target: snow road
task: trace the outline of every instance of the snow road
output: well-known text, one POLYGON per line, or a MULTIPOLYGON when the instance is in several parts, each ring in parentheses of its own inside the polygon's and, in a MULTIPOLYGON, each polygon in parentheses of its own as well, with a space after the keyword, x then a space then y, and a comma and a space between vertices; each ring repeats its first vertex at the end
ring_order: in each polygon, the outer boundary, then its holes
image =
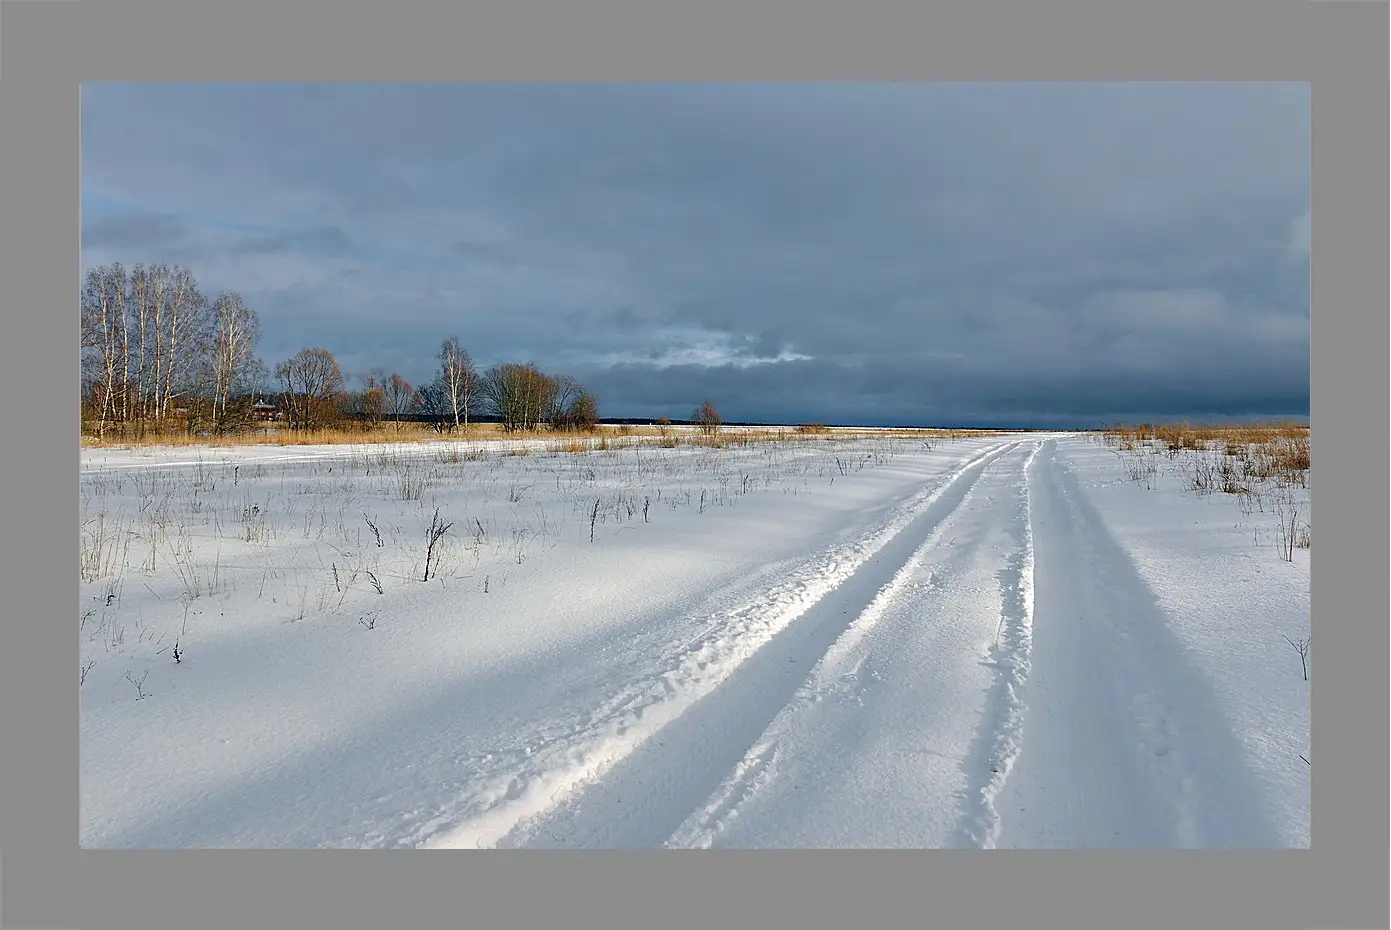
MULTIPOLYGON (((1225 501, 1193 501, 1116 481, 1108 453, 1075 436, 1031 435, 974 438, 947 450, 895 454, 851 472, 841 449, 824 491, 740 496, 714 529, 673 508, 665 536, 645 521, 612 529, 607 550, 561 541, 551 564, 533 566, 528 588, 469 597, 424 585, 399 596, 399 621, 374 632, 326 623, 252 624, 193 645, 189 663, 163 667, 155 698, 132 701, 132 681, 83 688, 83 842, 85 846, 307 846, 635 848, 1098 847, 1308 846, 1308 688, 1268 644, 1308 623, 1307 566, 1234 552, 1225 501), (1192 595, 1235 583, 1248 597, 1235 606, 1192 595), (460 618, 486 606, 491 618, 460 630, 460 618), (1144 539, 1167 532, 1161 550, 1144 539)), ((223 608, 254 609, 244 589, 223 608)), ((391 602, 369 590, 361 603, 391 602)))

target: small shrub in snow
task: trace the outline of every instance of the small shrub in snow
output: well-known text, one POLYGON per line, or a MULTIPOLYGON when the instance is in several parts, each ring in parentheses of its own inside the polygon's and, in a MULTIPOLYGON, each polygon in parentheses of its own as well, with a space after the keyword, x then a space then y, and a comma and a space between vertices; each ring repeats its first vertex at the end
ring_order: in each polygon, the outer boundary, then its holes
POLYGON ((440 519, 438 508, 436 508, 430 524, 426 531, 427 541, 427 547, 424 570, 422 580, 428 582, 431 576, 432 568, 437 571, 439 555, 438 547, 440 542, 452 526, 452 522, 446 523, 440 519))
POLYGON ((1311 636, 1298 640, 1292 640, 1288 636, 1284 636, 1284 638, 1297 653, 1301 659, 1304 680, 1308 682, 1308 672, 1307 661, 1311 646, 1311 636))
POLYGON ((132 673, 128 671, 125 676, 125 679, 130 682, 137 692, 136 700, 142 700, 150 695, 144 690, 144 683, 148 675, 148 669, 138 680, 133 677, 132 673))

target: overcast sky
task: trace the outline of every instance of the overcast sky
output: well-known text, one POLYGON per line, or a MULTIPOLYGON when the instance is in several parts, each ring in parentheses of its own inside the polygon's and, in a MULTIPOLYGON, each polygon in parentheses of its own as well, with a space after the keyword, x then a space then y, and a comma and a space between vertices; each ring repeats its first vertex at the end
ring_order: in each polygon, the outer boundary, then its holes
POLYGON ((307 345, 331 349, 351 379, 377 366, 423 383, 443 337, 458 334, 480 365, 533 360, 545 370, 576 375, 598 395, 605 416, 684 416, 706 396, 732 421, 1073 426, 1140 418, 1308 416, 1310 99, 1304 84, 1070 85, 161 85, 89 85, 83 89, 83 264, 165 262, 188 265, 209 294, 236 290, 263 319, 262 357, 271 365, 307 345))

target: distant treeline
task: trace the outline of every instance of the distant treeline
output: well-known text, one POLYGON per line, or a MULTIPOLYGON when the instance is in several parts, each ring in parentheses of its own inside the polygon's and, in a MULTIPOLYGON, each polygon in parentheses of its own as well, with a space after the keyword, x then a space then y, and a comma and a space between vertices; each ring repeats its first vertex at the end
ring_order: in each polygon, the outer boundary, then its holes
MULTIPOLYGON (((441 431, 464 429, 473 421, 500 423, 506 431, 593 430, 601 423, 598 399, 572 376, 542 372, 534 363, 505 363, 480 372, 459 338, 451 336, 440 342, 437 371, 426 385, 413 385, 398 373, 377 369, 348 384, 334 355, 323 347, 306 347, 269 369, 256 352, 262 333, 258 314, 234 291, 211 296, 202 290, 189 268, 161 264, 126 266, 115 263, 89 269, 81 296, 82 429, 101 437, 181 428, 187 432, 221 434, 246 430, 258 421, 257 401, 273 401, 275 418, 293 430, 324 430, 350 423, 371 426, 427 421, 441 431)), ((721 422, 713 403, 706 401, 685 422, 713 431, 721 422)))

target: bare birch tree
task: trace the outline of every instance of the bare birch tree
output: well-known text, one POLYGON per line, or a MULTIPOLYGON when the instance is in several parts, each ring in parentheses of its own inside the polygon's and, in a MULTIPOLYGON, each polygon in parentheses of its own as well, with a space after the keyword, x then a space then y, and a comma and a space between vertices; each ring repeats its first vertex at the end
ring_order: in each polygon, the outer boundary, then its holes
POLYGON ((81 338, 86 415, 101 436, 114 424, 143 431, 147 426, 168 420, 178 406, 188 407, 190 430, 211 422, 219 431, 246 417, 233 413, 233 401, 254 388, 265 372, 254 352, 260 329, 257 317, 236 294, 226 294, 211 304, 200 290, 192 271, 183 267, 138 264, 128 272, 120 263, 89 269, 82 294, 81 338))
POLYGON ((212 362, 212 416, 215 429, 224 432, 241 426, 249 417, 249 396, 262 374, 260 362, 255 353, 260 334, 259 318, 255 311, 245 306, 239 294, 229 293, 221 296, 212 306, 213 334, 211 350, 212 362))
POLYGON ((197 283, 189 269, 180 267, 171 270, 168 285, 168 312, 167 316, 165 377, 159 393, 157 415, 162 420, 171 414, 175 398, 190 398, 197 389, 196 378, 199 358, 204 356, 209 340, 208 301, 198 288, 197 283))
POLYGON ((440 365, 439 381, 448 400, 449 410, 453 417, 455 430, 468 427, 470 411, 475 401, 478 381, 478 375, 472 358, 457 337, 450 337, 442 343, 439 355, 440 365))
POLYGON ((131 416, 143 422, 162 420, 170 415, 175 399, 198 389, 196 382, 208 373, 204 366, 215 342, 216 325, 209 311, 209 304, 189 269, 157 264, 148 266, 138 264, 131 272, 128 299, 135 317, 130 324, 134 327, 126 339, 127 368, 135 366, 130 378, 140 397, 131 404, 131 416))
POLYGON ((146 380, 142 384, 142 421, 159 418, 159 399, 162 394, 167 358, 165 331, 169 267, 161 264, 152 266, 146 269, 145 289, 143 295, 146 305, 144 320, 149 356, 145 374, 146 380))
POLYGON ((96 419, 98 436, 104 437, 112 423, 118 418, 120 394, 126 388, 122 376, 124 363, 122 351, 124 343, 122 333, 126 326, 124 315, 125 275, 119 264, 89 269, 82 298, 80 327, 85 387, 89 409, 96 419))
POLYGON ((131 270, 130 295, 132 309, 135 315, 133 336, 135 354, 133 380, 136 389, 128 419, 137 419, 143 424, 148 417, 148 401, 153 361, 152 335, 155 294, 155 281, 150 269, 142 264, 138 264, 131 270))

